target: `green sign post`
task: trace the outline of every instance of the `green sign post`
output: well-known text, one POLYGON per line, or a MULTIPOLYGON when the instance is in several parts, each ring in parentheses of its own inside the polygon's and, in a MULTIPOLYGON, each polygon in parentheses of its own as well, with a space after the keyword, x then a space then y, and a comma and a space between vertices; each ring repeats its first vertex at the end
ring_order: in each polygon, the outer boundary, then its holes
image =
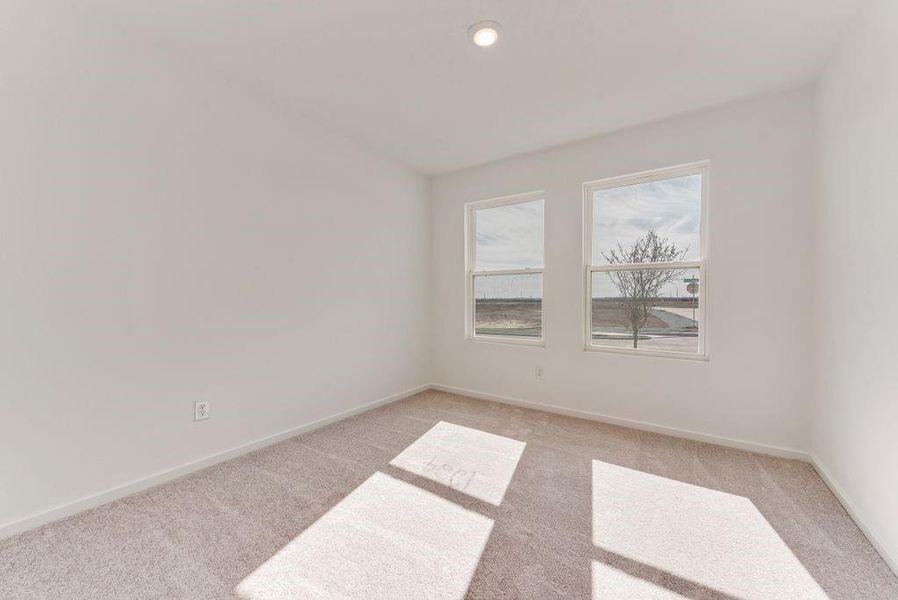
POLYGON ((693 296, 692 317, 693 322, 696 323, 695 317, 696 299, 697 301, 696 295, 699 289, 699 279, 695 277, 690 277, 682 280, 687 284, 687 292, 693 296))

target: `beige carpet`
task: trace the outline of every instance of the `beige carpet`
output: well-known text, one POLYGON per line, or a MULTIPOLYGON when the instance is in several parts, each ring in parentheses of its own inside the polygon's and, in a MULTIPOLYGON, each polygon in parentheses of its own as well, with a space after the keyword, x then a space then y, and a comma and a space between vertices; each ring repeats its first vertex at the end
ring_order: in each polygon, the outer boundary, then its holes
POLYGON ((898 599, 898 582, 809 465, 719 447, 436 392, 426 392, 0 543, 0 599, 232 598, 513 598, 704 599, 809 598, 898 599))
POLYGON ((478 430, 441 421, 392 460, 390 464, 498 506, 500 505, 526 445, 524 442, 478 430))

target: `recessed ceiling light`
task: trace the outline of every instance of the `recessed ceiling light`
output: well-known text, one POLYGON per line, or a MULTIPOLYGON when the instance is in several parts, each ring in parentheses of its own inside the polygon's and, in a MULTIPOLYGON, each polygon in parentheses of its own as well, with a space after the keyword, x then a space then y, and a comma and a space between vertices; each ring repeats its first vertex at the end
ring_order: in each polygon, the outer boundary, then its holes
POLYGON ((493 21, 484 21, 475 24, 470 27, 468 31, 470 38, 475 45, 482 47, 488 47, 494 45, 499 39, 501 32, 501 28, 497 22, 493 21))

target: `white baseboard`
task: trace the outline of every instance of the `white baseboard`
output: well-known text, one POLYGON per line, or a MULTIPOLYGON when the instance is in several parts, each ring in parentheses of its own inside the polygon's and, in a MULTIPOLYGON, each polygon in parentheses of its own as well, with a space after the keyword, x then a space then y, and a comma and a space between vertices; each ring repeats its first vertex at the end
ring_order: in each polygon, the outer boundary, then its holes
POLYGON ((429 384, 416 387, 334 415, 327 417, 196 460, 179 466, 33 515, 20 520, 0 525, 0 540, 57 520, 161 484, 224 461, 387 404, 412 396, 420 392, 430 389, 580 418, 750 451, 809 462, 891 569, 898 576, 898 561, 887 553, 860 512, 815 456, 802 451, 760 444, 633 420, 524 400, 440 384, 429 384))
POLYGON ((664 426, 652 423, 606 415, 598 413, 529 401, 441 384, 432 384, 432 389, 448 392, 471 397, 513 405, 579 418, 682 438, 780 457, 810 462, 810 458, 807 452, 793 449, 761 444, 664 426))
POLYGON ((898 557, 891 556, 885 548, 878 540, 872 529, 867 524, 868 522, 854 503, 848 497, 842 488, 835 480, 815 455, 810 454, 810 462, 819 475, 842 505, 858 527, 864 534, 891 570, 898 576, 898 557))
POLYGON ((408 397, 430 388, 429 384, 416 387, 358 407, 268 436, 158 473, 53 508, 16 521, 0 525, 0 540, 57 520, 161 484, 235 457, 276 443, 297 435, 408 397))

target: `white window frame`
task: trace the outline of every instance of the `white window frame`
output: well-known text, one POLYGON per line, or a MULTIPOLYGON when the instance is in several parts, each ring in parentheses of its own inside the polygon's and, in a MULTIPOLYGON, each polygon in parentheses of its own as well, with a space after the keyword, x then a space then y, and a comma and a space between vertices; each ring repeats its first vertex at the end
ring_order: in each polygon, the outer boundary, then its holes
POLYGON ((583 330, 585 350, 593 352, 670 358, 705 361, 709 360, 708 301, 708 269, 709 243, 708 226, 710 179, 710 161, 706 160, 692 163, 592 181, 583 184, 584 217, 583 222, 584 249, 583 256, 584 290, 583 330), (702 175, 699 238, 700 255, 698 260, 664 263, 648 263, 636 265, 593 265, 592 260, 593 232, 593 195, 597 191, 674 178, 690 175, 702 175), (697 354, 666 351, 611 347, 594 344, 592 337, 592 283, 593 273, 647 269, 653 268, 674 269, 698 269, 700 282, 698 295, 699 347, 697 354))
POLYGON ((543 246, 544 250, 543 267, 535 268, 492 270, 474 270, 476 265, 476 214, 478 210, 518 204, 541 200, 546 201, 544 190, 523 193, 471 202, 465 204, 465 235, 466 242, 465 263, 466 277, 465 296, 465 340, 470 341, 485 342, 529 346, 544 347, 546 326, 545 313, 545 211, 543 215, 543 246), (475 312, 474 281, 476 276, 501 275, 520 275, 537 274, 541 275, 542 306, 541 317, 541 334, 539 338, 529 338, 507 335, 476 335, 475 330, 475 312))

